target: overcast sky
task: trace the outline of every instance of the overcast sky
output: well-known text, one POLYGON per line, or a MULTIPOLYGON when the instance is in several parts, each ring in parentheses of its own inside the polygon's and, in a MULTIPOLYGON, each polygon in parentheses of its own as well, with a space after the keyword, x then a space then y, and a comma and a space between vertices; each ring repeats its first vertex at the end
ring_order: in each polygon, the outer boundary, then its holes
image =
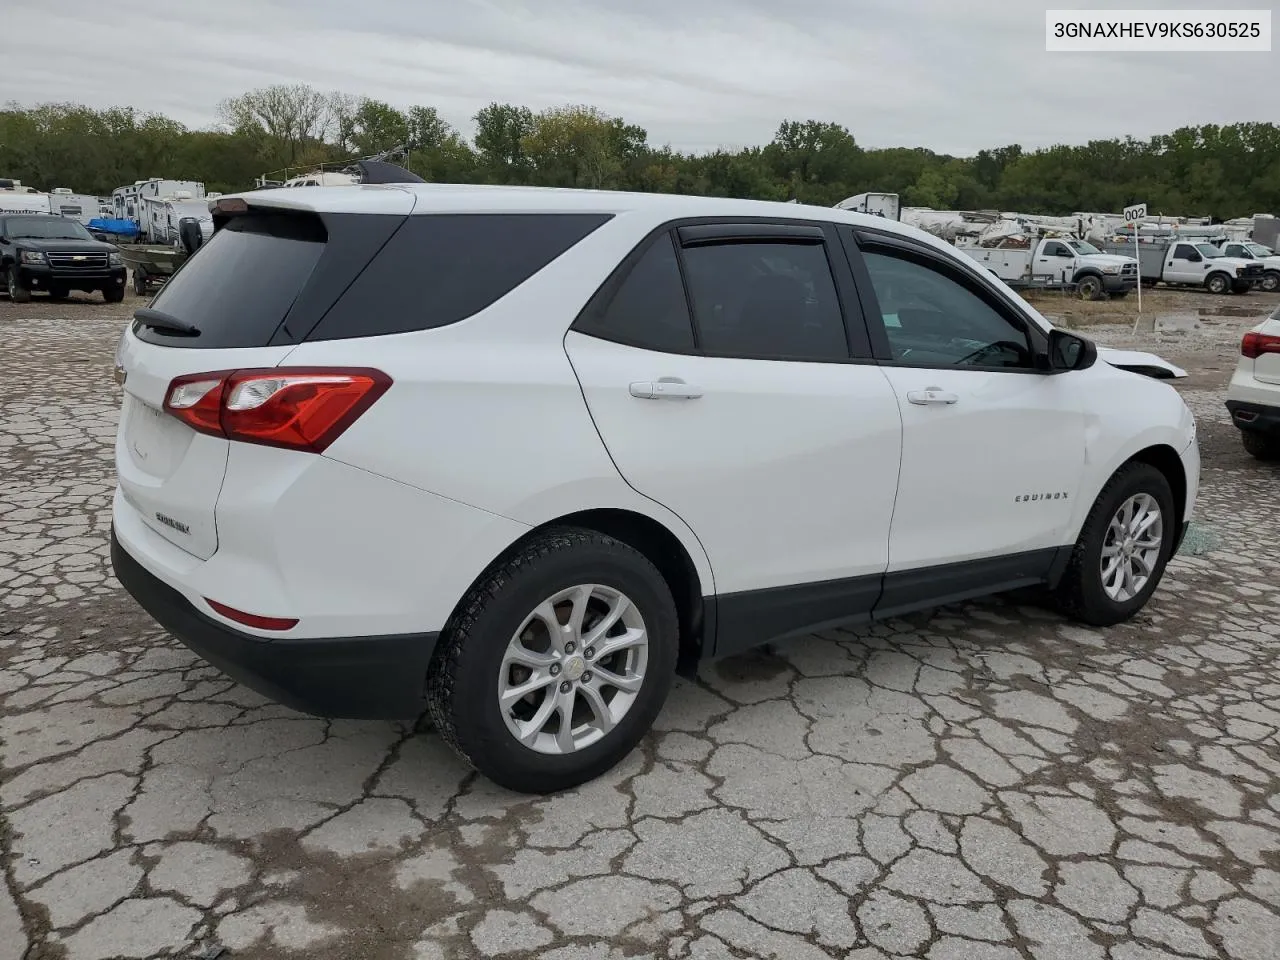
MULTIPOLYGON (((467 135, 476 110, 490 101, 518 102, 535 108, 586 102, 648 129, 651 142, 691 150, 768 142, 782 119, 821 119, 845 124, 863 146, 921 146, 961 155, 1009 143, 1037 146, 1125 135, 1147 136, 1190 124, 1274 120, 1280 52, 1223 54, 1046 54, 1044 9, 1074 6, 1033 0, 443 0, 145 0, 48 0, 5 4, 0 42, 0 102, 76 101, 98 107, 125 105, 161 112, 195 128, 214 125, 218 100, 263 85, 299 82, 388 101, 398 106, 432 105, 467 135)), ((1121 0, 1111 8, 1214 8, 1204 0, 1121 0)), ((1255 0, 1239 0, 1238 5, 1267 8, 1255 0)))

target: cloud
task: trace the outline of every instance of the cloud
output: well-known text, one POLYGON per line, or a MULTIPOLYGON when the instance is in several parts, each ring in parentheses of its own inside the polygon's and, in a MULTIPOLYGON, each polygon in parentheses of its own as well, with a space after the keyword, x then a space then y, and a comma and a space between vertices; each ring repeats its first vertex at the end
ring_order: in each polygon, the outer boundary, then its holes
MULTIPOLYGON (((537 108, 586 102, 648 129, 651 142, 693 151, 768 142, 782 119, 819 119, 845 124, 864 146, 920 146, 961 155, 1013 142, 1031 147, 1132 134, 1140 138, 1190 124, 1268 120, 1270 87, 1280 70, 1279 54, 1051 54, 1044 51, 1044 8, 1059 4, 1005 0, 584 0, 223 0, 216 4, 177 3, 161 6, 139 0, 56 0, 6 9, 0 96, 27 104, 63 99, 100 107, 125 104, 164 113, 194 128, 213 125, 219 100, 257 86, 296 82, 385 100, 399 106, 431 104, 468 134, 476 111, 490 101, 513 102, 537 108)), ((1203 7, 1203 1, 1127 0, 1127 8, 1203 7)))

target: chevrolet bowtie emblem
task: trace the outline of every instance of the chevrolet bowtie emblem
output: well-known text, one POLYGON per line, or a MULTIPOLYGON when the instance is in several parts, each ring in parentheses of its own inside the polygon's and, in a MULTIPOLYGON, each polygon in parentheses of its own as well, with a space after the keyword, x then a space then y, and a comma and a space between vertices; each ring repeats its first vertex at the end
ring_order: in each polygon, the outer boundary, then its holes
POLYGON ((77 261, 82 261, 86 259, 86 257, 84 256, 73 256, 72 260, 77 261))

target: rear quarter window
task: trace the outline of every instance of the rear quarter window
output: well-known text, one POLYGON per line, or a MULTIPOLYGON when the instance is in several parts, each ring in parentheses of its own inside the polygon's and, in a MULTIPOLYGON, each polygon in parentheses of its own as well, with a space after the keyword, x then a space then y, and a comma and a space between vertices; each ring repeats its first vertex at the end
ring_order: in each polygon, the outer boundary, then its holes
POLYGON ((306 339, 327 340, 386 335, 430 329, 458 322, 492 305, 608 221, 611 214, 428 214, 410 216, 306 339))

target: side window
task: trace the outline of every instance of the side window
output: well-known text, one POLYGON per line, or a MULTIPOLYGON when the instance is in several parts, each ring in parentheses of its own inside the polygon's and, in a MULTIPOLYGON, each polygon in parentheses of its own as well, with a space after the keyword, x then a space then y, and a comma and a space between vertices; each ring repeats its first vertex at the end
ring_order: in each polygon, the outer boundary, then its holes
POLYGON ((612 215, 567 213, 559 214, 411 214, 308 335, 309 341, 378 336, 431 329, 459 322, 494 304, 600 227, 612 215))
POLYGON ((1225 252, 1225 256, 1249 259, 1252 259, 1252 254, 1241 245, 1237 244, 1231 244, 1226 247, 1225 252))
POLYGON ((1072 255, 1066 245, 1060 242, 1053 242, 1045 244, 1044 252, 1046 256, 1063 257, 1069 257, 1072 255))
POLYGON ((862 253, 882 315, 892 360, 925 366, 965 366, 1025 369, 1034 366, 1028 331, 940 267, 930 264, 926 258, 869 250, 862 253))
POLYGON ((670 233, 663 233, 654 239, 631 267, 611 296, 598 306, 592 304, 575 327, 581 332, 655 351, 686 353, 693 351, 695 346, 691 318, 673 242, 670 233))
POLYGON ((726 242, 685 247, 683 254, 687 280, 702 352, 716 356, 806 360, 847 360, 850 355, 841 308, 824 243, 751 242, 726 242))
POLYGON ((1195 252, 1189 244, 1178 244, 1175 248, 1173 256, 1176 259, 1191 259, 1195 252))

